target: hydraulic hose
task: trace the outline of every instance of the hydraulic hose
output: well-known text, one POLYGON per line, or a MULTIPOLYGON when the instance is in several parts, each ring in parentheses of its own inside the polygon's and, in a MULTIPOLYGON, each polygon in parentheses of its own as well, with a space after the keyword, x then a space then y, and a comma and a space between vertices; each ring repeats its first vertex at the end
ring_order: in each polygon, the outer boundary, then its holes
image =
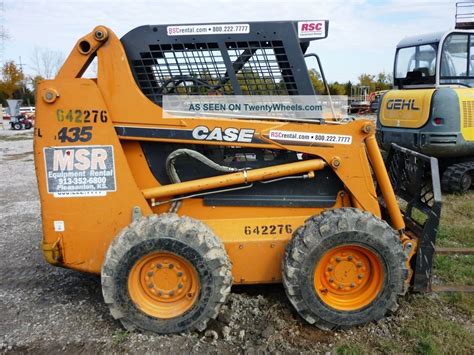
MULTIPOLYGON (((228 173, 235 172, 239 171, 239 169, 220 165, 216 163, 202 154, 196 151, 189 149, 182 148, 174 151, 167 157, 166 164, 166 168, 167 174, 171 181, 171 183, 177 183, 181 182, 180 178, 176 170, 175 165, 175 161, 178 157, 183 156, 188 156, 193 158, 199 161, 209 167, 217 171, 228 173)), ((174 201, 171 205, 169 212, 176 213, 181 205, 181 201, 174 201)))

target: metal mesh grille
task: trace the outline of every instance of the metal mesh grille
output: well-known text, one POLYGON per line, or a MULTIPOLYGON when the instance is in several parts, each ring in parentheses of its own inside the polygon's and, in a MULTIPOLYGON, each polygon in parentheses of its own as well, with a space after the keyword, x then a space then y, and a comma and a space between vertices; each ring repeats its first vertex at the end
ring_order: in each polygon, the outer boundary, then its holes
POLYGON ((231 60, 234 64, 234 68, 238 68, 237 75, 238 82, 243 94, 256 95, 288 95, 297 94, 297 91, 292 72, 281 41, 268 41, 260 42, 254 41, 252 42, 226 42, 227 51, 231 60))
POLYGON ((474 101, 464 101, 462 102, 463 108, 463 113, 464 119, 463 124, 463 128, 470 128, 474 127, 474 101))
POLYGON ((405 194, 412 196, 417 196, 416 199, 410 199, 411 203, 415 202, 428 208, 432 208, 435 202, 431 176, 430 171, 430 162, 412 156, 408 156, 402 151, 393 150, 393 157, 388 165, 388 170, 389 176, 395 191, 398 193, 405 194))
POLYGON ((298 93, 292 70, 281 41, 252 41, 248 42, 226 42, 224 51, 215 43, 161 44, 149 45, 149 52, 140 52, 140 59, 132 62, 136 75, 138 83, 144 94, 153 101, 160 103, 162 95, 178 94, 197 95, 207 94, 232 95, 238 94, 251 95, 293 95, 298 93))

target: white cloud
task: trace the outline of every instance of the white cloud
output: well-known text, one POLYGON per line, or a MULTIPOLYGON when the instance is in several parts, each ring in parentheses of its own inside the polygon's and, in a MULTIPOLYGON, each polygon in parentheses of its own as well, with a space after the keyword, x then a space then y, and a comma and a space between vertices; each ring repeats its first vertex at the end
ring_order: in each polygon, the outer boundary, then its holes
POLYGON ((44 47, 62 51, 66 55, 78 39, 100 23, 109 27, 120 36, 139 25, 154 24, 233 21, 257 21, 315 19, 330 19, 329 38, 315 42, 311 45, 310 50, 319 54, 324 64, 327 78, 331 81, 355 80, 362 72, 377 73, 383 70, 391 72, 395 44, 406 35, 438 31, 452 27, 454 23, 454 0, 444 1, 417 0, 411 1, 404 0, 380 1, 357 0, 347 1, 262 0, 258 1, 244 0, 208 0, 118 1, 64 0, 60 1, 4 0, 4 23, 12 37, 6 44, 3 59, 12 59, 18 61, 21 55, 27 72, 32 69, 28 67, 33 47, 44 47))

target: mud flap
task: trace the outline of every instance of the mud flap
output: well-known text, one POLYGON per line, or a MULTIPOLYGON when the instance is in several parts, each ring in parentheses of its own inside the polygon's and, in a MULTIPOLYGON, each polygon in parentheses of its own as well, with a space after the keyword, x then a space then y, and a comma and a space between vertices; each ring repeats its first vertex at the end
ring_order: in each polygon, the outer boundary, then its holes
POLYGON ((417 252, 412 263, 414 274, 412 282, 414 292, 431 292, 431 280, 436 239, 440 219, 442 202, 438 162, 436 158, 427 156, 399 146, 392 143, 386 161, 387 170, 405 220, 406 229, 418 238, 417 252))

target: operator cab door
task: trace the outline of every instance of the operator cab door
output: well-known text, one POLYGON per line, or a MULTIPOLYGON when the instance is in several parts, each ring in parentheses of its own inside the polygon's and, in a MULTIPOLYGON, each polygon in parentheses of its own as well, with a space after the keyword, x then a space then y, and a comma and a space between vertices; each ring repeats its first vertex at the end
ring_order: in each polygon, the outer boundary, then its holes
POLYGON ((445 37, 441 51, 441 57, 439 79, 439 85, 459 85, 473 87, 474 85, 474 34, 464 33, 458 33, 454 32, 445 37))

